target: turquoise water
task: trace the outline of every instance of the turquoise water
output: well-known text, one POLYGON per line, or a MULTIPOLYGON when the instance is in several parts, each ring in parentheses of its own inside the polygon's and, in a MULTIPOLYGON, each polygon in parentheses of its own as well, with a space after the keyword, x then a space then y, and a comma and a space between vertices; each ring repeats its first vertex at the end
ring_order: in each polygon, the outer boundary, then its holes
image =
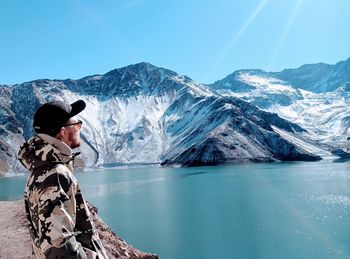
MULTIPOLYGON (((76 174, 79 180, 86 198, 99 208, 99 214, 114 231, 129 243, 141 250, 153 252, 166 259, 223 258, 350 258, 350 163, 334 163, 325 161, 312 163, 247 164, 227 166, 187 168, 146 168, 118 170, 113 169, 99 170, 93 173, 82 172, 76 174)), ((0 200, 21 199, 25 176, 9 178, 0 178, 0 200)))

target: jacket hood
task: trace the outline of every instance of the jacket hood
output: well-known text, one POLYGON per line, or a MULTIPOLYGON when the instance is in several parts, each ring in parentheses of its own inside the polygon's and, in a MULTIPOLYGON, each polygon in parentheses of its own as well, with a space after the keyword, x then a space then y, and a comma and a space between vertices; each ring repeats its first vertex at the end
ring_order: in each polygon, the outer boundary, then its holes
POLYGON ((49 164, 62 163, 67 164, 72 161, 74 156, 71 149, 67 145, 61 141, 48 135, 44 134, 38 134, 33 137, 26 142, 21 146, 18 154, 18 158, 20 161, 28 170, 32 171, 40 167, 45 166, 49 164))

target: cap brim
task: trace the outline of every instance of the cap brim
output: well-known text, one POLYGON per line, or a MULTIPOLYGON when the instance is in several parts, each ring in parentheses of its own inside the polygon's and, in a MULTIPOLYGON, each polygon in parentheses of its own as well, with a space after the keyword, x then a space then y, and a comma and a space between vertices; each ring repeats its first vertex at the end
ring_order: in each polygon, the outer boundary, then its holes
POLYGON ((78 114, 85 109, 86 105, 86 104, 83 100, 79 100, 71 104, 72 110, 71 108, 70 117, 72 117, 78 114))

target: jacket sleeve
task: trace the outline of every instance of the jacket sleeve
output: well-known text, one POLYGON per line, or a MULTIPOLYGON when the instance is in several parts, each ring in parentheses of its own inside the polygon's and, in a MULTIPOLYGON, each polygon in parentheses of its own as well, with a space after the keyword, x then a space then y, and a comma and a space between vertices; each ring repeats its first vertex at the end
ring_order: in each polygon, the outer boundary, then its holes
POLYGON ((73 184, 68 175, 63 172, 58 172, 53 168, 53 172, 49 172, 48 176, 40 185, 38 189, 38 203, 39 205, 38 226, 40 250, 44 253, 47 258, 76 258, 83 259, 87 258, 86 254, 81 244, 76 240, 75 235, 80 233, 74 231, 76 210, 73 184))

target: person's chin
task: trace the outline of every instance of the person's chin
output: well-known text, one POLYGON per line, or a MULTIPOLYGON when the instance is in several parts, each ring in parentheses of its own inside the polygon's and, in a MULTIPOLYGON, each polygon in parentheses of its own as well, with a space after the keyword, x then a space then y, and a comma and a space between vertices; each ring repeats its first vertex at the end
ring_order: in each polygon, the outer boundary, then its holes
POLYGON ((80 141, 79 143, 74 143, 71 145, 71 149, 73 149, 77 148, 81 146, 81 145, 80 141))

